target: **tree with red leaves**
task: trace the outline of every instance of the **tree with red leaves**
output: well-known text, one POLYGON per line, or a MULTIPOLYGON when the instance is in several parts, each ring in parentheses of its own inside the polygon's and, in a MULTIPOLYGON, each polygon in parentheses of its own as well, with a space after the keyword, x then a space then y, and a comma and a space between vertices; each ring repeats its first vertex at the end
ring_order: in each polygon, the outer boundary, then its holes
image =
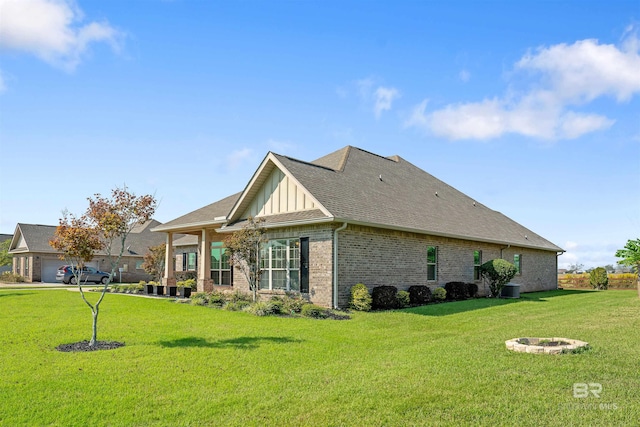
POLYGON ((129 191, 126 187, 113 189, 110 199, 97 194, 88 199, 89 207, 82 216, 77 217, 65 211, 56 229, 54 237, 49 243, 53 248, 61 252, 60 258, 69 261, 75 266, 74 273, 79 291, 83 300, 91 310, 93 319, 92 337, 88 346, 94 349, 97 345, 97 325, 100 305, 104 298, 111 279, 114 275, 126 248, 125 244, 128 236, 135 227, 143 224, 150 220, 155 212, 157 205, 155 197, 151 195, 137 196, 129 191), (95 304, 88 301, 84 292, 80 275, 85 263, 91 261, 97 252, 101 250, 105 251, 111 267, 110 277, 103 286, 101 294, 95 304))

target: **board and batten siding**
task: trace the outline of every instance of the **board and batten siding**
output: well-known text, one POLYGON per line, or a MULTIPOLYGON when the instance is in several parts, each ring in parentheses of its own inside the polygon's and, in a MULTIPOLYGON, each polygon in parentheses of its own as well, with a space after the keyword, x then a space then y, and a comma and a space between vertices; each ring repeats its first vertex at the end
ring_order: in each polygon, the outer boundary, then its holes
POLYGON ((314 209, 316 207, 312 199, 291 179, 280 170, 276 168, 269 176, 257 193, 248 209, 244 212, 243 218, 294 212, 310 209, 314 209))

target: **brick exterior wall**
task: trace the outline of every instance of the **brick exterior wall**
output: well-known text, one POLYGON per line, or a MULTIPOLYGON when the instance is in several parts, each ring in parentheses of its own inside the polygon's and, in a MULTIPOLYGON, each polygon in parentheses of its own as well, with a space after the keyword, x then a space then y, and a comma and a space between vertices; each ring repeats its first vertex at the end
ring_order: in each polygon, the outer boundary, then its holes
POLYGON ((451 281, 472 282, 478 284, 480 295, 487 294, 482 281, 474 281, 474 251, 478 250, 482 251, 482 262, 501 257, 513 263, 513 254, 522 254, 522 272, 511 281, 521 285, 520 292, 528 292, 553 289, 557 289, 557 258, 555 252, 501 246, 493 244, 389 230, 354 225, 350 225, 347 229, 339 233, 339 268, 339 307, 348 306, 350 288, 357 283, 365 283, 370 289, 378 285, 394 285, 400 290, 405 290, 412 285, 425 285, 435 288, 451 281), (437 280, 427 281, 427 246, 434 246, 438 247, 437 280))
MULTIPOLYGON (((378 285, 392 285, 403 291, 412 285, 425 285, 436 288, 454 280, 478 284, 480 296, 488 292, 481 281, 474 281, 474 251, 482 250, 482 262, 501 257, 513 263, 513 254, 521 254, 521 273, 511 281, 521 285, 521 292, 557 289, 557 258, 555 252, 502 246, 494 244, 353 225, 349 225, 347 229, 338 233, 338 284, 338 306, 344 308, 348 306, 351 287, 357 283, 365 283, 370 289, 378 285), (427 246, 436 246, 438 251, 437 277, 435 281, 427 281, 427 246)), ((305 296, 313 303, 331 308, 333 301, 333 232, 340 224, 300 227, 268 231, 267 238, 274 239, 309 237, 309 294, 305 296)), ((248 284, 241 271, 236 268, 234 272, 234 289, 249 292, 248 284)), ((262 298, 268 298, 273 294, 281 294, 281 291, 263 291, 259 292, 262 298)))

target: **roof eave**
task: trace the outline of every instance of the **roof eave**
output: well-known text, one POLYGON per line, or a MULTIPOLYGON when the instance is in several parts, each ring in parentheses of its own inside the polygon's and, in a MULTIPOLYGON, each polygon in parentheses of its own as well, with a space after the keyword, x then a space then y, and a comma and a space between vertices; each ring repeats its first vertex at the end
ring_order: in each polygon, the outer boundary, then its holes
POLYGON ((386 224, 382 224, 339 218, 333 218, 333 222, 345 222, 351 224, 398 231, 449 238, 454 238, 460 240, 474 241, 508 246, 509 245, 524 248, 549 251, 552 252, 565 252, 564 250, 558 247, 553 248, 530 244, 524 244, 520 242, 512 242, 496 239, 490 239, 471 236, 459 235, 451 233, 445 233, 434 231, 399 226, 395 226, 386 224))
MULTIPOLYGON (((320 218, 299 220, 287 221, 278 222, 265 224, 261 225, 261 228, 268 229, 290 227, 317 224, 334 222, 334 217, 327 217, 325 218, 320 218)), ((233 225, 234 226, 224 226, 216 231, 219 233, 229 233, 237 231, 242 229, 242 227, 233 225)))
POLYGON ((200 229, 213 226, 225 224, 227 221, 226 216, 224 219, 209 221, 204 221, 188 223, 177 225, 171 226, 163 225, 150 229, 150 231, 155 232, 184 232, 195 229, 200 229))

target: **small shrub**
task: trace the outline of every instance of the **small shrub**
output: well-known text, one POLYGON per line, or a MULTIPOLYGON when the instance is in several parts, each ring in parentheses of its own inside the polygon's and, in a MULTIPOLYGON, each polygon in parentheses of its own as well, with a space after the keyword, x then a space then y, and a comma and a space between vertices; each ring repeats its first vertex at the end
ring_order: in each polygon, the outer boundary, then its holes
POLYGON ((176 286, 179 287, 191 288, 194 291, 198 290, 197 289, 197 283, 196 279, 192 278, 190 278, 185 280, 179 281, 177 281, 176 286))
POLYGON ((372 308, 380 310, 393 309, 397 307, 397 300, 396 296, 397 292, 397 288, 395 286, 381 285, 373 288, 372 293, 372 308))
POLYGON ((326 309, 317 305, 308 303, 303 305, 301 311, 301 315, 305 317, 318 318, 324 318, 328 317, 328 313, 326 309))
POLYGON ((476 298, 478 294, 478 289, 479 291, 478 285, 474 283, 468 283, 467 285, 468 297, 471 298, 476 298))
POLYGON ((233 293, 228 295, 226 299, 230 302, 245 302, 250 303, 254 300, 251 294, 243 292, 237 290, 233 293))
POLYGON ((258 302, 248 305, 243 309, 246 311, 257 316, 268 316, 274 314, 274 307, 271 301, 258 301, 258 302))
POLYGON ((409 306, 410 304, 410 296, 408 291, 402 290, 397 292, 396 296, 398 308, 404 308, 409 306))
POLYGON ((413 285, 415 286, 410 286, 408 290, 410 299, 410 303, 413 305, 424 305, 428 303, 432 300, 432 295, 431 291, 429 287, 424 285, 413 285))
POLYGON ((367 287, 363 283, 358 283, 351 288, 351 298, 350 307, 355 310, 362 311, 368 311, 371 309, 372 299, 367 287))
POLYGON ((441 287, 438 287, 433 290, 433 296, 436 301, 441 302, 439 301, 443 301, 446 299, 446 295, 447 293, 445 289, 441 287))
POLYGON ((303 306, 309 302, 303 298, 299 296, 288 296, 283 299, 283 305, 281 309, 281 313, 286 314, 296 314, 301 312, 303 306))
POLYGON ((209 294, 208 295, 208 305, 220 308, 221 307, 225 304, 226 300, 225 295, 221 292, 214 291, 209 294))
POLYGON ((195 293, 197 294, 192 294, 191 299, 191 304, 200 306, 204 306, 208 304, 208 301, 207 294, 203 293, 195 293))
POLYGON ((243 309, 252 304, 248 301, 240 300, 236 301, 230 301, 226 303, 223 307, 225 310, 232 311, 242 311, 243 309))
POLYGON ((449 282, 444 285, 446 293, 447 300, 457 301, 458 300, 463 300, 467 298, 468 294, 468 287, 466 283, 462 282, 449 282))
POLYGON ((11 283, 21 283, 25 282, 25 278, 23 276, 8 271, 4 272, 0 275, 0 282, 11 283))
POLYGON ((602 267, 598 267, 591 271, 589 275, 589 281, 592 288, 599 290, 604 290, 608 289, 608 276, 606 270, 602 267))
POLYGON ((271 306, 272 313, 270 314, 279 314, 283 313, 283 308, 285 304, 284 301, 287 297, 273 296, 269 302, 271 306))

